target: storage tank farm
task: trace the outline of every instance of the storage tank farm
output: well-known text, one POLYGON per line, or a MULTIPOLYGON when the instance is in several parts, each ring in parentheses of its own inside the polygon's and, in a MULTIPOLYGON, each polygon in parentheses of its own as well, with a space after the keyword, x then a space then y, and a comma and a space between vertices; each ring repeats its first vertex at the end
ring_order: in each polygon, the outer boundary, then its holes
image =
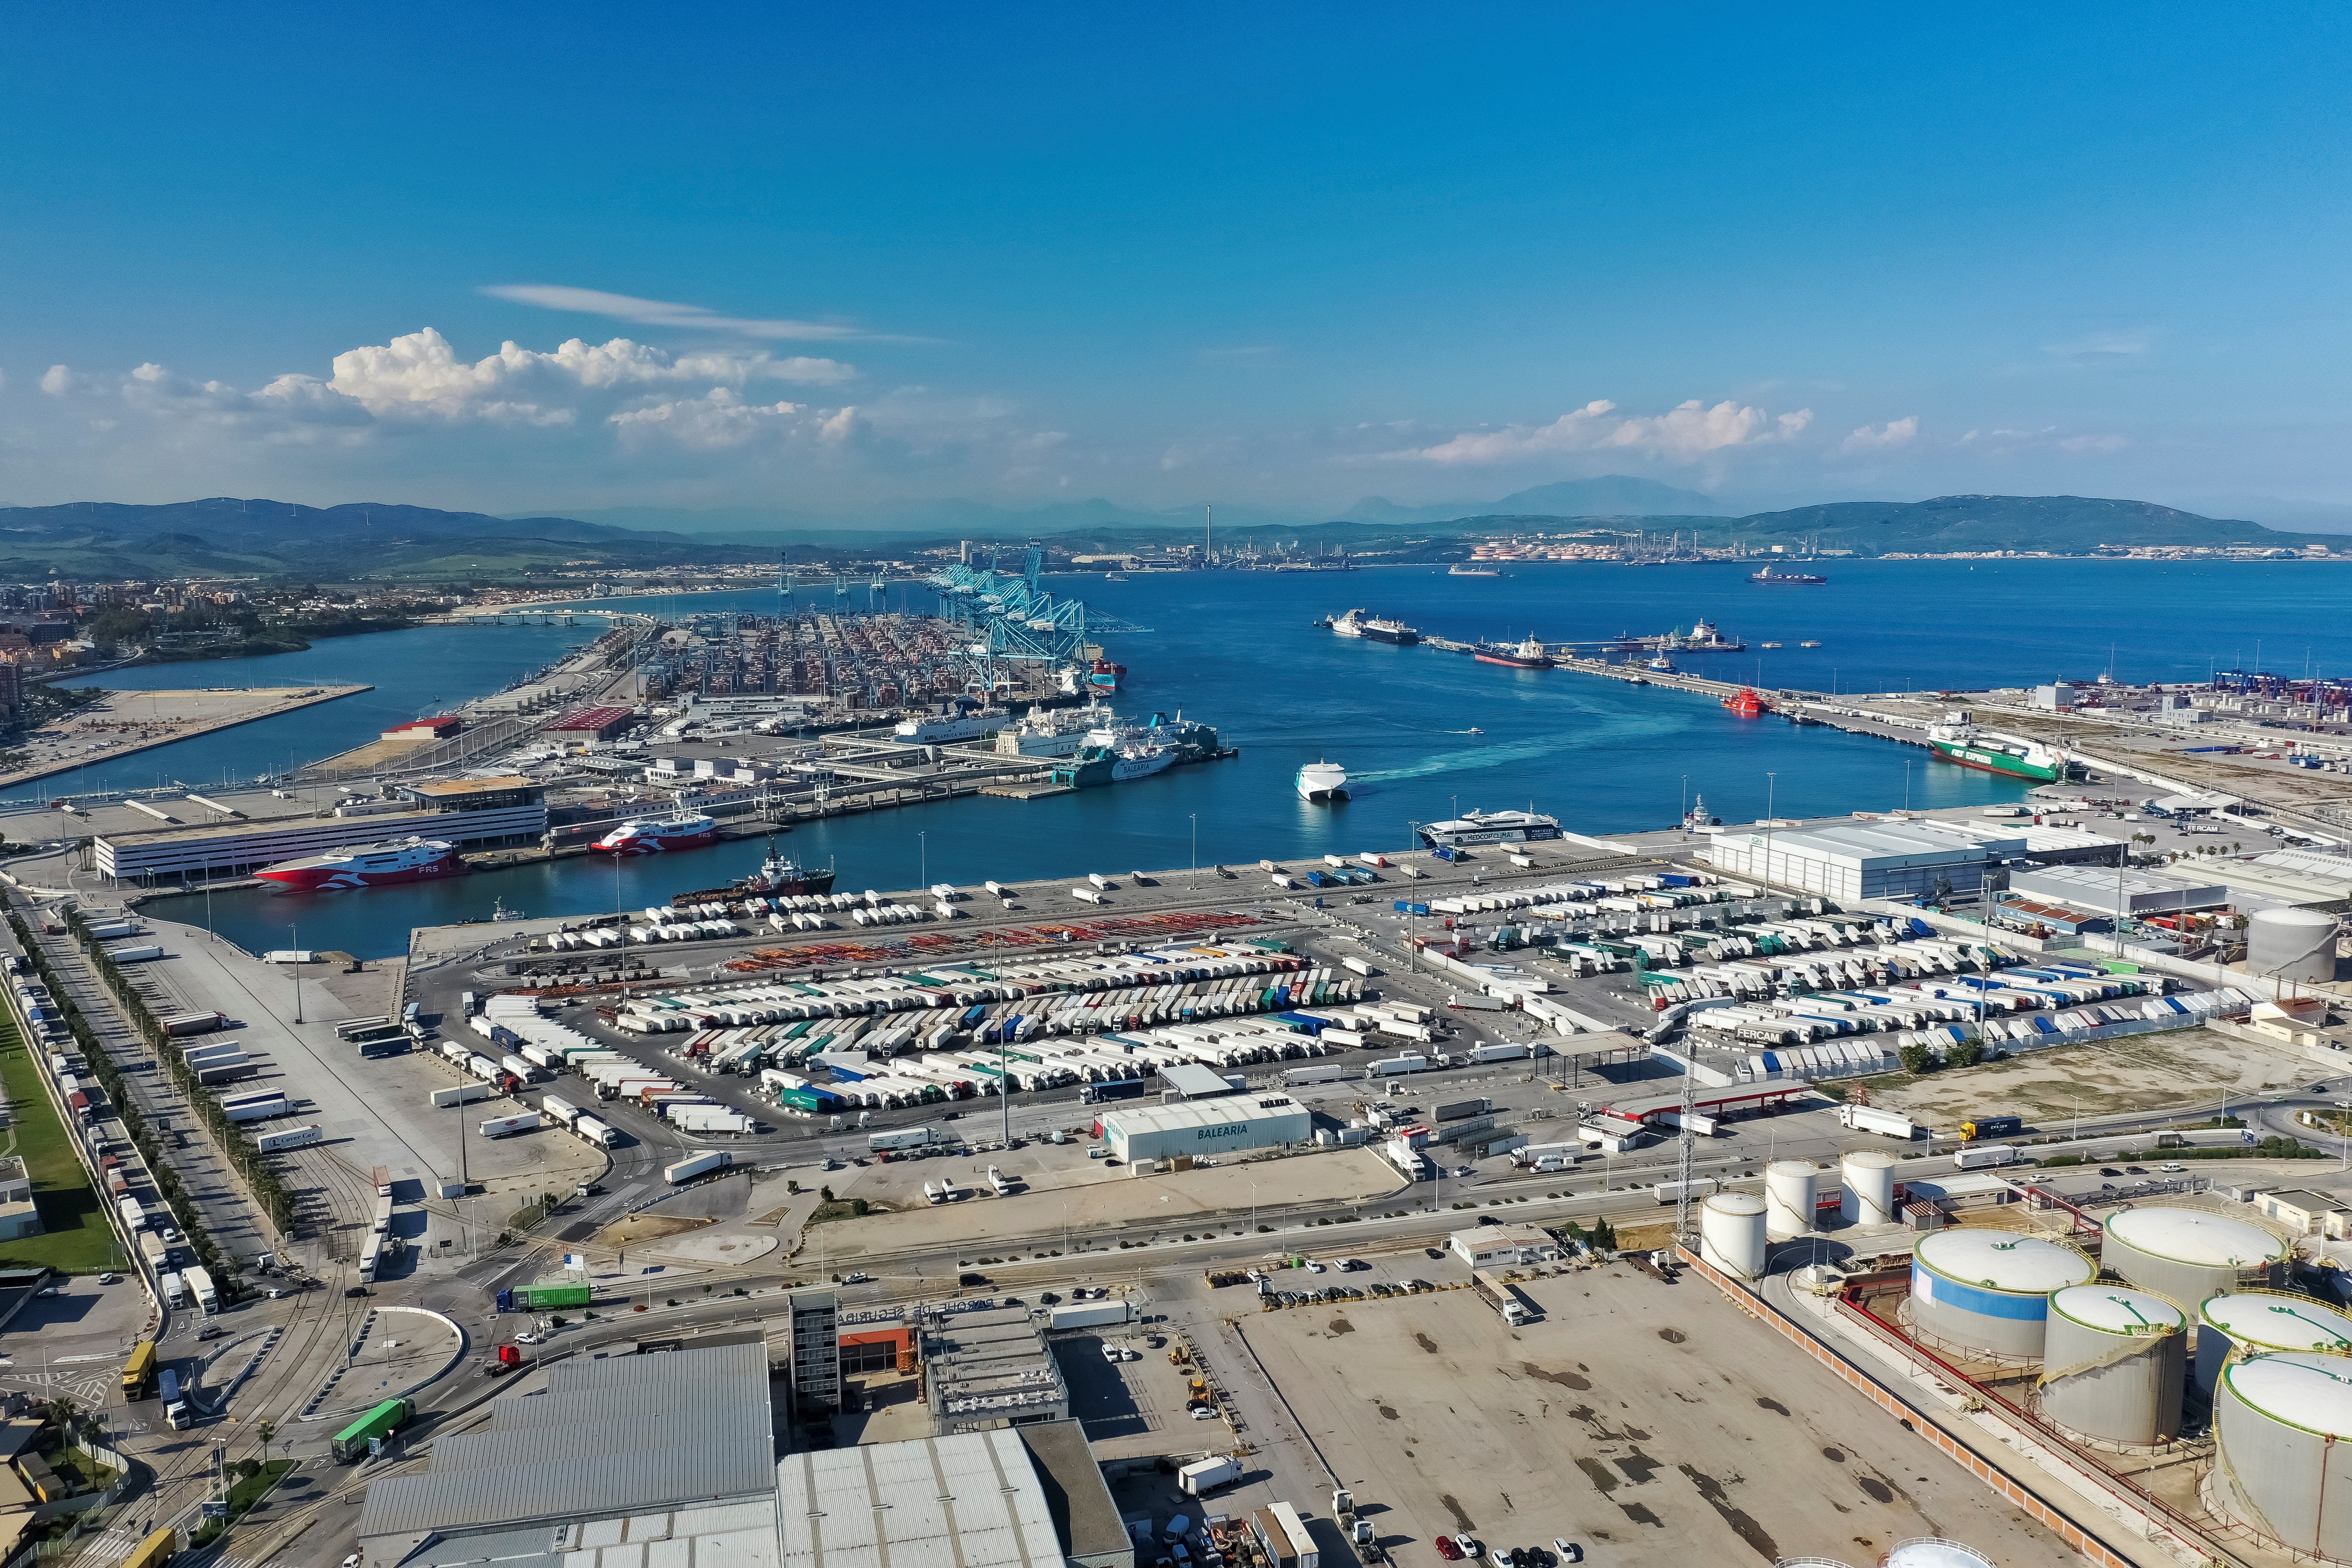
MULTIPOLYGON (((1901 1542, 1876 1561, 1879 1568, 1995 1568, 1990 1559, 1965 1544, 1943 1539, 1922 1537, 1901 1542)), ((1811 1556, 1777 1558, 1774 1568, 1849 1568, 1840 1560, 1811 1556)))
POLYGON ((2154 1293, 2095 1282, 2058 1290, 2050 1297, 2043 1367, 2039 1382, 2043 1416, 2060 1427, 2086 1438, 2128 1447, 2152 1447, 2171 1441, 2179 1433, 2186 1378, 2188 1324, 2184 1312, 2154 1293))
POLYGON ((2218 1379, 2212 1414, 2217 1443, 2210 1479, 2213 1502, 2224 1514, 2294 1551, 2339 1561, 2352 1559, 2352 1361, 2343 1356, 2287 1352, 2252 1356, 2226 1364, 2218 1379))
POLYGON ((2094 1280, 2099 1270, 2090 1258, 2069 1244, 2042 1237, 1999 1230, 1966 1228, 1928 1232, 1915 1248, 1910 1293, 1911 1328, 1920 1337, 2000 1357, 2038 1359, 2044 1354, 2051 1293, 2094 1280))
POLYGON ((2210 1399, 2224 1364, 2249 1355, 2285 1352, 2352 1356, 2352 1319, 2312 1299, 2258 1289, 2211 1298, 2201 1303, 2197 1315, 2196 1382, 2210 1399))
POLYGON ((2102 1260, 2105 1268, 2126 1282, 2162 1296, 2188 1312, 2213 1296, 2278 1282, 2290 1250, 2287 1242, 2254 1223, 2210 1210, 2148 1205, 2118 1212, 2105 1222, 2102 1260))
POLYGON ((1895 1156, 1879 1150, 1858 1150, 1845 1153, 1841 1160, 1842 1216, 1849 1225, 1881 1226, 1895 1223, 1895 1156))
POLYGON ((1765 1173, 1768 1237, 1776 1242, 1811 1234, 1816 1229, 1816 1184, 1820 1172, 1811 1162, 1800 1160, 1781 1160, 1768 1164, 1765 1173))
POLYGON ((2326 984, 2335 979, 2336 943, 2339 922, 2336 916, 2315 910, 2280 908, 2256 910, 2248 921, 2247 969, 2257 975, 2280 981, 2326 984))
POLYGON ((1769 1249, 1765 1198, 1753 1193, 1731 1192, 1714 1194, 1704 1200, 1701 1212, 1701 1257, 1704 1261, 1736 1279, 1751 1281, 1763 1277, 1769 1249))

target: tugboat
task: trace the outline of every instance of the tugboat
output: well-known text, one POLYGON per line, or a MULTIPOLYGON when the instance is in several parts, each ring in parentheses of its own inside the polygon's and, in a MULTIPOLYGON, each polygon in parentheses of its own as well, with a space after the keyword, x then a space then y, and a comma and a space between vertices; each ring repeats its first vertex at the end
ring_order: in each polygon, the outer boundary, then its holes
POLYGON ((1737 716, 1744 718, 1758 718, 1771 710, 1752 688, 1744 686, 1736 693, 1723 700, 1722 706, 1737 716))
POLYGON ((768 854, 758 872, 723 887, 674 894, 670 902, 675 906, 711 902, 730 903, 751 897, 789 897, 808 894, 823 894, 831 891, 837 873, 833 868, 803 869, 791 858, 779 855, 772 837, 768 844, 768 854))
POLYGON ((1527 669, 1549 669, 1554 667, 1554 661, 1548 654, 1540 642, 1531 635, 1516 645, 1481 644, 1475 646, 1474 656, 1477 661, 1510 668, 1527 669))

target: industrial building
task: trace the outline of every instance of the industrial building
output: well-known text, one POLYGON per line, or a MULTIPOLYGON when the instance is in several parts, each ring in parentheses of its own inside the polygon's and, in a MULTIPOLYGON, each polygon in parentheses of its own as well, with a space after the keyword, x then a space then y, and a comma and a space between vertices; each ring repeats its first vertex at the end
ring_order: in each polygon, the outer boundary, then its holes
POLYGON ((1135 1568, 1135 1548, 1077 1422, 1063 1421, 789 1455, 773 1468, 782 1526, 781 1568, 1135 1568))
POLYGON ((1475 1269, 1503 1266, 1524 1266, 1558 1260, 1564 1256, 1560 1243, 1548 1232, 1536 1226, 1522 1224, 1474 1228, 1454 1232, 1449 1238, 1449 1250, 1475 1269))
POLYGON ((421 809, 385 811, 375 805, 335 807, 333 816, 309 815, 269 821, 240 821, 206 826, 101 833, 94 837, 96 868, 103 876, 148 883, 157 878, 241 874, 266 866, 354 845, 383 842, 414 836, 450 842, 462 850, 534 841, 545 834, 549 819, 540 786, 520 776, 413 784, 404 790, 421 809))
POLYGON ((1241 1092, 1243 1080, 1231 1079, 1209 1068, 1194 1063, 1179 1063, 1162 1067, 1159 1075, 1162 1084, 1161 1096, 1163 1101, 1215 1099, 1241 1092))
POLYGON ((632 708, 617 705, 597 705, 578 709, 542 727, 542 732, 551 738, 573 741, 610 741, 627 729, 634 716, 632 708))
POLYGON ((791 1291, 788 1302, 790 1342, 792 1349, 790 1366, 792 1393, 797 1407, 807 1410, 836 1410, 843 1403, 837 1294, 830 1289, 809 1289, 791 1291))
POLYGON ((1727 829, 1716 835, 1702 855, 1708 865, 1727 876, 1756 879, 1843 900, 1914 898, 1922 895, 1972 894, 1980 890, 1989 865, 2027 852, 2022 837, 1978 838, 1915 821, 1876 821, 1814 826, 1727 829))
POLYGON ((2324 1233, 2335 1239, 2344 1239, 2347 1213, 2346 1200, 2305 1188, 2262 1192, 2252 1201, 2256 1211, 2294 1235, 2308 1236, 2324 1233))
POLYGON ((2217 884, 2200 884, 2142 870, 2066 866, 2012 869, 2008 879, 2011 893, 2083 911, 2135 918, 2215 907, 2229 902, 2228 889, 2217 884))
POLYGON ((504 1568, 644 1568, 650 1542, 680 1564, 723 1563, 730 1568, 778 1568, 778 1489, 766 1350, 754 1334, 738 1342, 665 1353, 557 1360, 544 1369, 545 1393, 495 1399, 488 1426, 436 1437, 426 1471, 377 1479, 369 1489, 358 1524, 362 1563, 368 1568, 448 1568, 494 1560, 504 1568))
POLYGON ((1115 1157, 1129 1163, 1173 1159, 1181 1156, 1217 1155, 1303 1144, 1313 1140, 1313 1117, 1304 1105, 1285 1096, 1242 1094, 1202 1100, 1185 1100, 1103 1113, 1098 1120, 1100 1136, 1115 1157))
POLYGON ((1069 1390, 1035 1321, 1021 1307, 931 1313, 919 1326, 925 1393, 936 1435, 1070 1419, 1069 1390))
POLYGON ((0 1156, 0 1240, 14 1239, 42 1234, 43 1224, 33 1196, 33 1184, 23 1158, 14 1155, 0 1156))

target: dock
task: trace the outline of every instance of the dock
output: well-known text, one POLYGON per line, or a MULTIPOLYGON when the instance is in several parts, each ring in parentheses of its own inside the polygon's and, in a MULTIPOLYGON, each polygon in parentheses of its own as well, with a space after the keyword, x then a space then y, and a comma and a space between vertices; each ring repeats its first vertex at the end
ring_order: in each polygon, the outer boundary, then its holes
POLYGON ((0 774, 0 788, 11 787, 371 690, 370 684, 108 691, 100 700, 37 729, 25 748, 26 764, 0 774))

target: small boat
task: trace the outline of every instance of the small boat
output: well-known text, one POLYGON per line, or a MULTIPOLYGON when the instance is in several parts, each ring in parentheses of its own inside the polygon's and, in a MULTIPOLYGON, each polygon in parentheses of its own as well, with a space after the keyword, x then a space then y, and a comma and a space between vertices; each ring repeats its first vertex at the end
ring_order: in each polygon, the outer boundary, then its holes
POLYGON ((1503 574, 1497 570, 1482 568, 1475 568, 1457 563, 1450 568, 1448 575, 1457 577, 1498 577, 1503 574))
POLYGON ((490 918, 493 922, 500 922, 523 920, 528 918, 526 912, 518 909, 512 910, 504 905, 502 897, 494 899, 494 910, 490 918))
POLYGON ((1759 717, 1771 710, 1752 687, 1742 686, 1734 695, 1723 699, 1722 706, 1737 716, 1747 718, 1759 717))
POLYGON ((1301 766, 1297 775, 1296 787, 1301 798, 1311 803, 1326 803, 1349 799, 1348 775, 1340 765, 1319 760, 1301 766))
POLYGON ((1675 668, 1667 655, 1662 650, 1648 661, 1644 668, 1654 673, 1675 673, 1675 668))
POLYGON ((1801 640, 1799 645, 1801 648, 1817 648, 1822 646, 1820 640, 1801 640))
POLYGON ((1785 645, 1779 641, 1765 641, 1759 645, 1762 649, 1780 649, 1785 645))
POLYGON ((1760 585, 1822 585, 1827 583, 1825 576, 1792 572, 1777 572, 1768 564, 1758 572, 1750 574, 1748 581, 1760 585))

